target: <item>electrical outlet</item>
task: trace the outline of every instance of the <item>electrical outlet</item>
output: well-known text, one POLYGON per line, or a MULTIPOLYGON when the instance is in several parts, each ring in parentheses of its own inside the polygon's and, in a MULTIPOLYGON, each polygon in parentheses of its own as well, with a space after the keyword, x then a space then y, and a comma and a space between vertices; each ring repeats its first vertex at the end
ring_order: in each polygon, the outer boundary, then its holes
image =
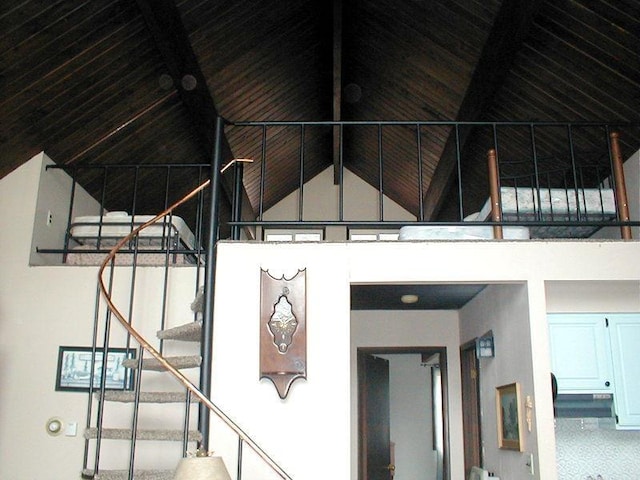
POLYGON ((46 225, 49 226, 52 224, 53 220, 53 215, 51 211, 49 210, 47 213, 46 221, 46 225))

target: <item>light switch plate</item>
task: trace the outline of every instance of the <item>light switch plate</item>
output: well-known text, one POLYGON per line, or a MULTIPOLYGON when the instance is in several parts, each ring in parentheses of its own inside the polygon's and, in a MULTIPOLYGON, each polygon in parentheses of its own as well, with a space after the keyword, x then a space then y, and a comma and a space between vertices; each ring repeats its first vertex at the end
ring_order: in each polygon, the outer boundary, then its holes
POLYGON ((69 437, 75 437, 77 434, 77 422, 69 422, 66 426, 64 434, 69 437))
POLYGON ((534 457, 533 453, 527 453, 525 458, 527 458, 527 460, 525 464, 527 468, 528 473, 532 476, 534 475, 534 457))

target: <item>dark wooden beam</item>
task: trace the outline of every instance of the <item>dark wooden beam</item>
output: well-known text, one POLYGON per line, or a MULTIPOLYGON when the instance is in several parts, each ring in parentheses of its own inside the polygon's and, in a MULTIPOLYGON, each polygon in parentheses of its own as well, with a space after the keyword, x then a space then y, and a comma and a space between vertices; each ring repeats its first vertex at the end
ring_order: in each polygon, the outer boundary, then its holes
MULTIPOLYGON (((517 53, 528 34, 535 18, 543 3, 543 0, 504 0, 497 15, 478 62, 456 117, 456 121, 480 121, 485 110, 491 103, 495 95, 502 85, 512 66, 517 53)), ((445 144, 443 152, 424 199, 425 211, 425 219, 435 219, 439 213, 456 173, 456 132, 452 130, 445 144)), ((460 130, 459 140, 461 153, 468 138, 471 129, 465 128, 460 130)))
MULTIPOLYGON (((202 144, 202 150, 207 162, 210 162, 215 143, 215 123, 218 113, 196 56, 174 0, 136 0, 147 26, 160 52, 173 84, 190 116, 194 127, 202 144)), ((242 218, 251 220, 255 218, 248 196, 243 188, 242 211, 242 218)), ((225 175, 222 180, 224 191, 231 204, 234 188, 232 175, 225 175)), ((222 153, 223 163, 227 163, 234 157, 226 137, 222 138, 222 153)))
MULTIPOLYGON (((333 98, 333 121, 341 121, 342 88, 342 0, 333 0, 333 98)), ((340 154, 340 144, 342 139, 340 137, 340 128, 337 126, 333 126, 333 154, 334 176, 334 184, 339 184, 340 154)))

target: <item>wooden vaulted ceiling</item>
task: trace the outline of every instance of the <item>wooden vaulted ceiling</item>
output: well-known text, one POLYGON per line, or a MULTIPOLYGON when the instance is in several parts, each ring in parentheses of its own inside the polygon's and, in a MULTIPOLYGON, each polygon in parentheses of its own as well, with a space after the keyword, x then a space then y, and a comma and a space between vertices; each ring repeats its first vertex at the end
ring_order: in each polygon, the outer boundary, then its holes
MULTIPOLYGON (((2 3, 0 16, 0 178, 43 150, 59 164, 209 163, 216 112, 229 121, 302 120, 515 120, 640 122, 640 0, 293 0, 289 1, 229 0, 25 0, 2 3)), ((427 219, 449 214, 450 205, 454 139, 448 127, 431 128, 422 143, 423 186, 427 219)), ((407 127, 385 130, 385 193, 415 214, 418 209, 417 167, 405 162, 416 153, 406 151, 407 139, 416 133, 407 127)), ((282 162, 271 176, 266 209, 297 188, 300 173, 286 162, 298 155, 297 132, 282 128, 270 140, 269 156, 282 162)), ((371 184, 378 185, 376 132, 359 131, 345 137, 344 165, 371 184)), ((335 138, 330 130, 310 130, 306 138, 305 174, 308 179, 334 164, 335 138)), ((256 133, 239 127, 225 129, 225 156, 259 157, 256 133)), ((484 197, 483 164, 468 159, 461 176, 464 183, 484 197)), ((252 210, 258 208, 259 164, 247 166, 244 187, 252 210)), ((466 129, 460 136, 465 158, 481 158, 484 145, 466 129)), ((626 155, 639 147, 639 130, 632 127, 622 143, 626 155)), ((147 181, 147 197, 164 196, 156 182, 147 181)))

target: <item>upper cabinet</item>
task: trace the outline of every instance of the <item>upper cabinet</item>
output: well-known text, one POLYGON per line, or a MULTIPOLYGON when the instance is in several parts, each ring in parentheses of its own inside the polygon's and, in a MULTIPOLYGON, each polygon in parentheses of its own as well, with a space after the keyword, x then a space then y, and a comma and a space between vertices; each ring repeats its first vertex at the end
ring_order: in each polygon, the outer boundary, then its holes
POLYGON ((606 318, 601 314, 548 314, 552 372, 555 374, 558 384, 558 392, 563 393, 611 393, 613 389, 613 379, 611 363, 611 357, 607 335, 606 318))
POLYGON ((614 379, 615 385, 614 403, 616 407, 616 412, 618 417, 617 422, 619 428, 638 428, 640 424, 640 314, 617 314, 608 316, 609 320, 609 335, 611 347, 614 379))
POLYGON ((552 372, 556 375, 559 393, 613 393, 618 428, 640 428, 640 313, 589 314, 548 314, 552 372))

